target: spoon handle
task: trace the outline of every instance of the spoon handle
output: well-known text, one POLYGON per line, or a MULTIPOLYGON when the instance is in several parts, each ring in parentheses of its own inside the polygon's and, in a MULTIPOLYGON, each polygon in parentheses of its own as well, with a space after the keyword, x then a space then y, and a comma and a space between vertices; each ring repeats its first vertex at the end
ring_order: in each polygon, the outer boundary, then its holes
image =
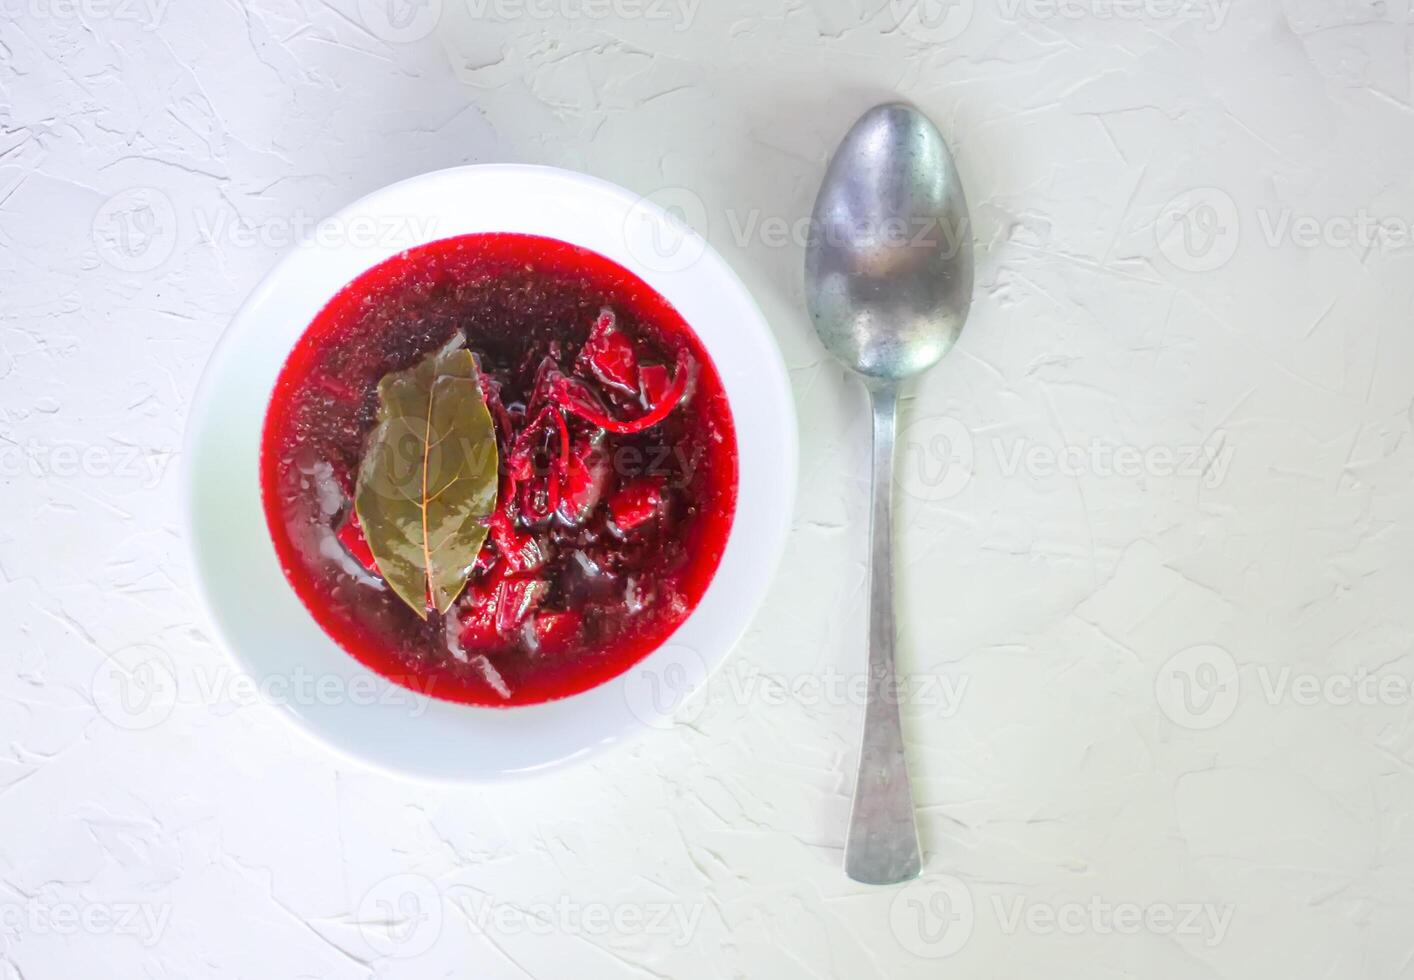
POLYGON ((869 670, 863 735, 858 774, 845 850, 845 871, 852 880, 871 884, 892 884, 912 879, 921 872, 921 857, 912 796, 906 765, 895 666, 895 632, 892 543, 892 501, 897 399, 897 388, 891 384, 869 384, 873 418, 873 481, 871 511, 871 558, 869 612, 869 670))

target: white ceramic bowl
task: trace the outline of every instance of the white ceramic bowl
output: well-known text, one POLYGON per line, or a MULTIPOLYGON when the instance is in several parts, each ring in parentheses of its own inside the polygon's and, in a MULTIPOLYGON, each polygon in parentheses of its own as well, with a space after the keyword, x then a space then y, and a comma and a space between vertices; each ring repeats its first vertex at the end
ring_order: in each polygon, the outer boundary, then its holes
POLYGON ((416 177, 377 191, 326 221, 309 241, 295 248, 253 293, 217 347, 201 382, 189 420, 185 453, 188 530, 201 594, 220 640, 267 699, 286 709, 305 731, 344 754, 396 774, 441 779, 481 779, 529 772, 579 758, 638 731, 669 726, 690 695, 722 661, 748 624, 774 572, 790 522, 798 452, 793 403, 782 359, 761 312, 734 273, 701 237, 649 202, 604 181, 553 168, 495 165, 457 168, 416 177), (355 660, 323 632, 296 596, 277 563, 261 504, 257 466, 261 428, 275 379, 295 341, 331 297, 360 273, 410 246, 462 234, 494 231, 536 234, 588 247, 633 271, 673 304, 697 333, 719 370, 733 412, 739 451, 739 494, 734 523, 718 571, 700 603, 667 643, 620 677, 562 701, 516 708, 483 708, 427 698, 386 681, 355 660))

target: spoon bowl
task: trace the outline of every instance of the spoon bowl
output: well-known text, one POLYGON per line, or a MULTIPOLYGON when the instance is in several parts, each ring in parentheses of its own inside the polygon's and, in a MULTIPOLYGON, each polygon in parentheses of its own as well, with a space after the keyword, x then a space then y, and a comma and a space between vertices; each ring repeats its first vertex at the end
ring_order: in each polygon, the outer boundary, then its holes
POLYGON ((921 856, 897 699, 891 515, 898 384, 935 365, 954 345, 969 313, 973 283, 973 261, 968 212, 960 180, 942 135, 922 113, 908 105, 894 103, 874 107, 854 125, 832 159, 817 198, 806 255, 806 299, 823 345, 844 365, 863 377, 870 393, 874 432, 869 623, 869 668, 863 742, 845 852, 845 872, 855 881, 889 885, 916 877, 921 871, 921 856))
POLYGON ((806 300, 818 333, 826 348, 846 366, 868 378, 899 381, 925 371, 945 355, 959 337, 970 308, 973 285, 973 264, 969 217, 960 179, 943 137, 927 117, 911 106, 895 103, 872 108, 850 130, 829 165, 815 205, 806 260, 806 300))

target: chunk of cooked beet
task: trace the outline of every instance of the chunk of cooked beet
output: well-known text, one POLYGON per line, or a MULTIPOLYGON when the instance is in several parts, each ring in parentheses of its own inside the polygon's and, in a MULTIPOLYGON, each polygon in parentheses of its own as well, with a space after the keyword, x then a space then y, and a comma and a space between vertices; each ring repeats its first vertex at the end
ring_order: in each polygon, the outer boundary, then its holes
POLYGON ((608 414, 594 390, 585 382, 577 378, 561 377, 552 382, 550 388, 552 397, 566 410, 611 433, 630 434, 641 432, 663 421, 689 396, 690 389, 694 386, 698 365, 685 349, 678 354, 671 383, 663 398, 637 418, 625 420, 617 419, 608 414))
POLYGON ((336 534, 337 539, 349 555, 371 574, 380 575, 375 559, 367 541, 355 510, 350 507, 348 515, 336 534))
POLYGON ((578 527, 586 523, 603 498, 613 478, 613 470, 608 453, 602 449, 602 439, 595 437, 583 437, 573 442, 566 470, 561 483, 559 504, 556 513, 558 521, 565 527, 578 527))
POLYGON ((499 584, 503 579, 503 570, 494 569, 481 581, 469 588, 461 601, 459 617, 461 626, 459 638, 463 650, 470 651, 497 649, 505 644, 497 629, 497 614, 500 596, 499 584))
POLYGON ((528 643, 535 652, 548 655, 560 653, 569 648, 579 637, 583 624, 583 614, 578 611, 557 611, 545 610, 536 613, 529 622, 526 637, 528 643))
POLYGON ((612 310, 604 309, 596 319, 589 337, 581 351, 577 364, 581 372, 586 370, 603 384, 626 394, 636 394, 639 386, 637 356, 632 342, 617 326, 616 318, 612 310))
POLYGON ((622 487, 609 501, 609 527, 620 536, 626 536, 642 528, 664 512, 667 500, 664 480, 660 477, 650 476, 634 480, 622 487))
POLYGON ((667 366, 659 364, 641 366, 639 373, 639 382, 640 402, 645 410, 649 410, 663 401, 671 390, 672 378, 667 366))
POLYGON ((500 582, 496 613, 496 628, 503 635, 509 634, 518 629, 528 616, 544 598, 549 590, 548 584, 537 579, 517 579, 507 578, 500 582))
POLYGON ((517 530, 506 509, 499 507, 490 520, 490 537, 505 562, 507 571, 513 574, 522 574, 537 570, 544 564, 548 557, 545 546, 535 535, 517 530))

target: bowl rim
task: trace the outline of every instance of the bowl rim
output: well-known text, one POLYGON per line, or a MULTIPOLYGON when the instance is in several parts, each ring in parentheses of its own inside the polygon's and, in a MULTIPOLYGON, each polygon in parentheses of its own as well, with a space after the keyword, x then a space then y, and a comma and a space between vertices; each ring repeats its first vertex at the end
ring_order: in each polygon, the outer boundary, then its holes
MULTIPOLYGON (((732 326, 755 343, 749 373, 769 389, 766 396, 773 409, 775 446, 768 481, 746 480, 741 459, 743 423, 728 378, 741 374, 737 364, 723 365, 731 351, 704 335, 699 319, 682 312, 721 374, 738 439, 738 494, 727 545, 702 599, 663 644, 622 674, 568 698, 536 705, 502 707, 469 705, 418 694, 384 679, 343 649, 317 625, 276 562, 273 577, 321 637, 344 659, 343 669, 366 673, 375 685, 395 686, 414 702, 429 702, 425 710, 506 717, 532 715, 608 689, 659 657, 655 670, 685 665, 690 683, 677 704, 693 697, 739 642, 759 608, 780 564, 793 515, 798 469, 799 437, 794 401, 783 356, 763 312, 735 272, 705 239, 647 199, 602 179, 556 167, 520 164, 478 164, 430 171, 381 187, 344 206, 325 220, 348 228, 357 217, 385 213, 387 204, 420 189, 456 187, 475 197, 478 185, 522 184, 582 197, 589 203, 632 214, 658 234, 666 227, 696 256, 682 269, 649 268, 636 260, 627 216, 618 230, 627 248, 614 254, 552 232, 493 227, 430 232, 389 251, 382 247, 356 253, 364 271, 407 248, 464 234, 502 230, 543 235, 593 250, 619 263, 677 306, 671 294, 694 280, 745 315, 732 326), (712 645, 699 656, 695 647, 663 656, 692 622, 701 620, 708 601, 729 569, 729 557, 745 553, 743 513, 749 507, 767 517, 749 547, 755 582, 748 596, 715 618, 712 645)), ((189 405, 183 441, 181 512, 186 550, 202 615, 235 671, 256 682, 256 691, 299 731, 343 759, 401 778, 436 783, 483 781, 526 776, 586 759, 644 732, 671 724, 620 724, 570 751, 548 751, 537 764, 508 767, 422 766, 421 761, 391 763, 389 757, 356 744, 313 712, 269 696, 261 682, 272 676, 243 646, 228 617, 228 602, 216 591, 203 550, 202 502, 203 440, 219 417, 221 383, 234 368, 243 343, 250 345, 252 325, 300 270, 302 250, 328 251, 324 244, 305 242, 288 249, 239 306, 212 349, 189 405)), ((278 359, 281 366, 311 320, 302 320, 278 359)), ((263 428, 271 390, 258 390, 259 428, 263 428)), ((260 497, 257 455, 252 487, 235 492, 260 497)), ((261 507, 258 535, 274 554, 261 507)), ((340 286, 320 300, 327 303, 340 286)))

